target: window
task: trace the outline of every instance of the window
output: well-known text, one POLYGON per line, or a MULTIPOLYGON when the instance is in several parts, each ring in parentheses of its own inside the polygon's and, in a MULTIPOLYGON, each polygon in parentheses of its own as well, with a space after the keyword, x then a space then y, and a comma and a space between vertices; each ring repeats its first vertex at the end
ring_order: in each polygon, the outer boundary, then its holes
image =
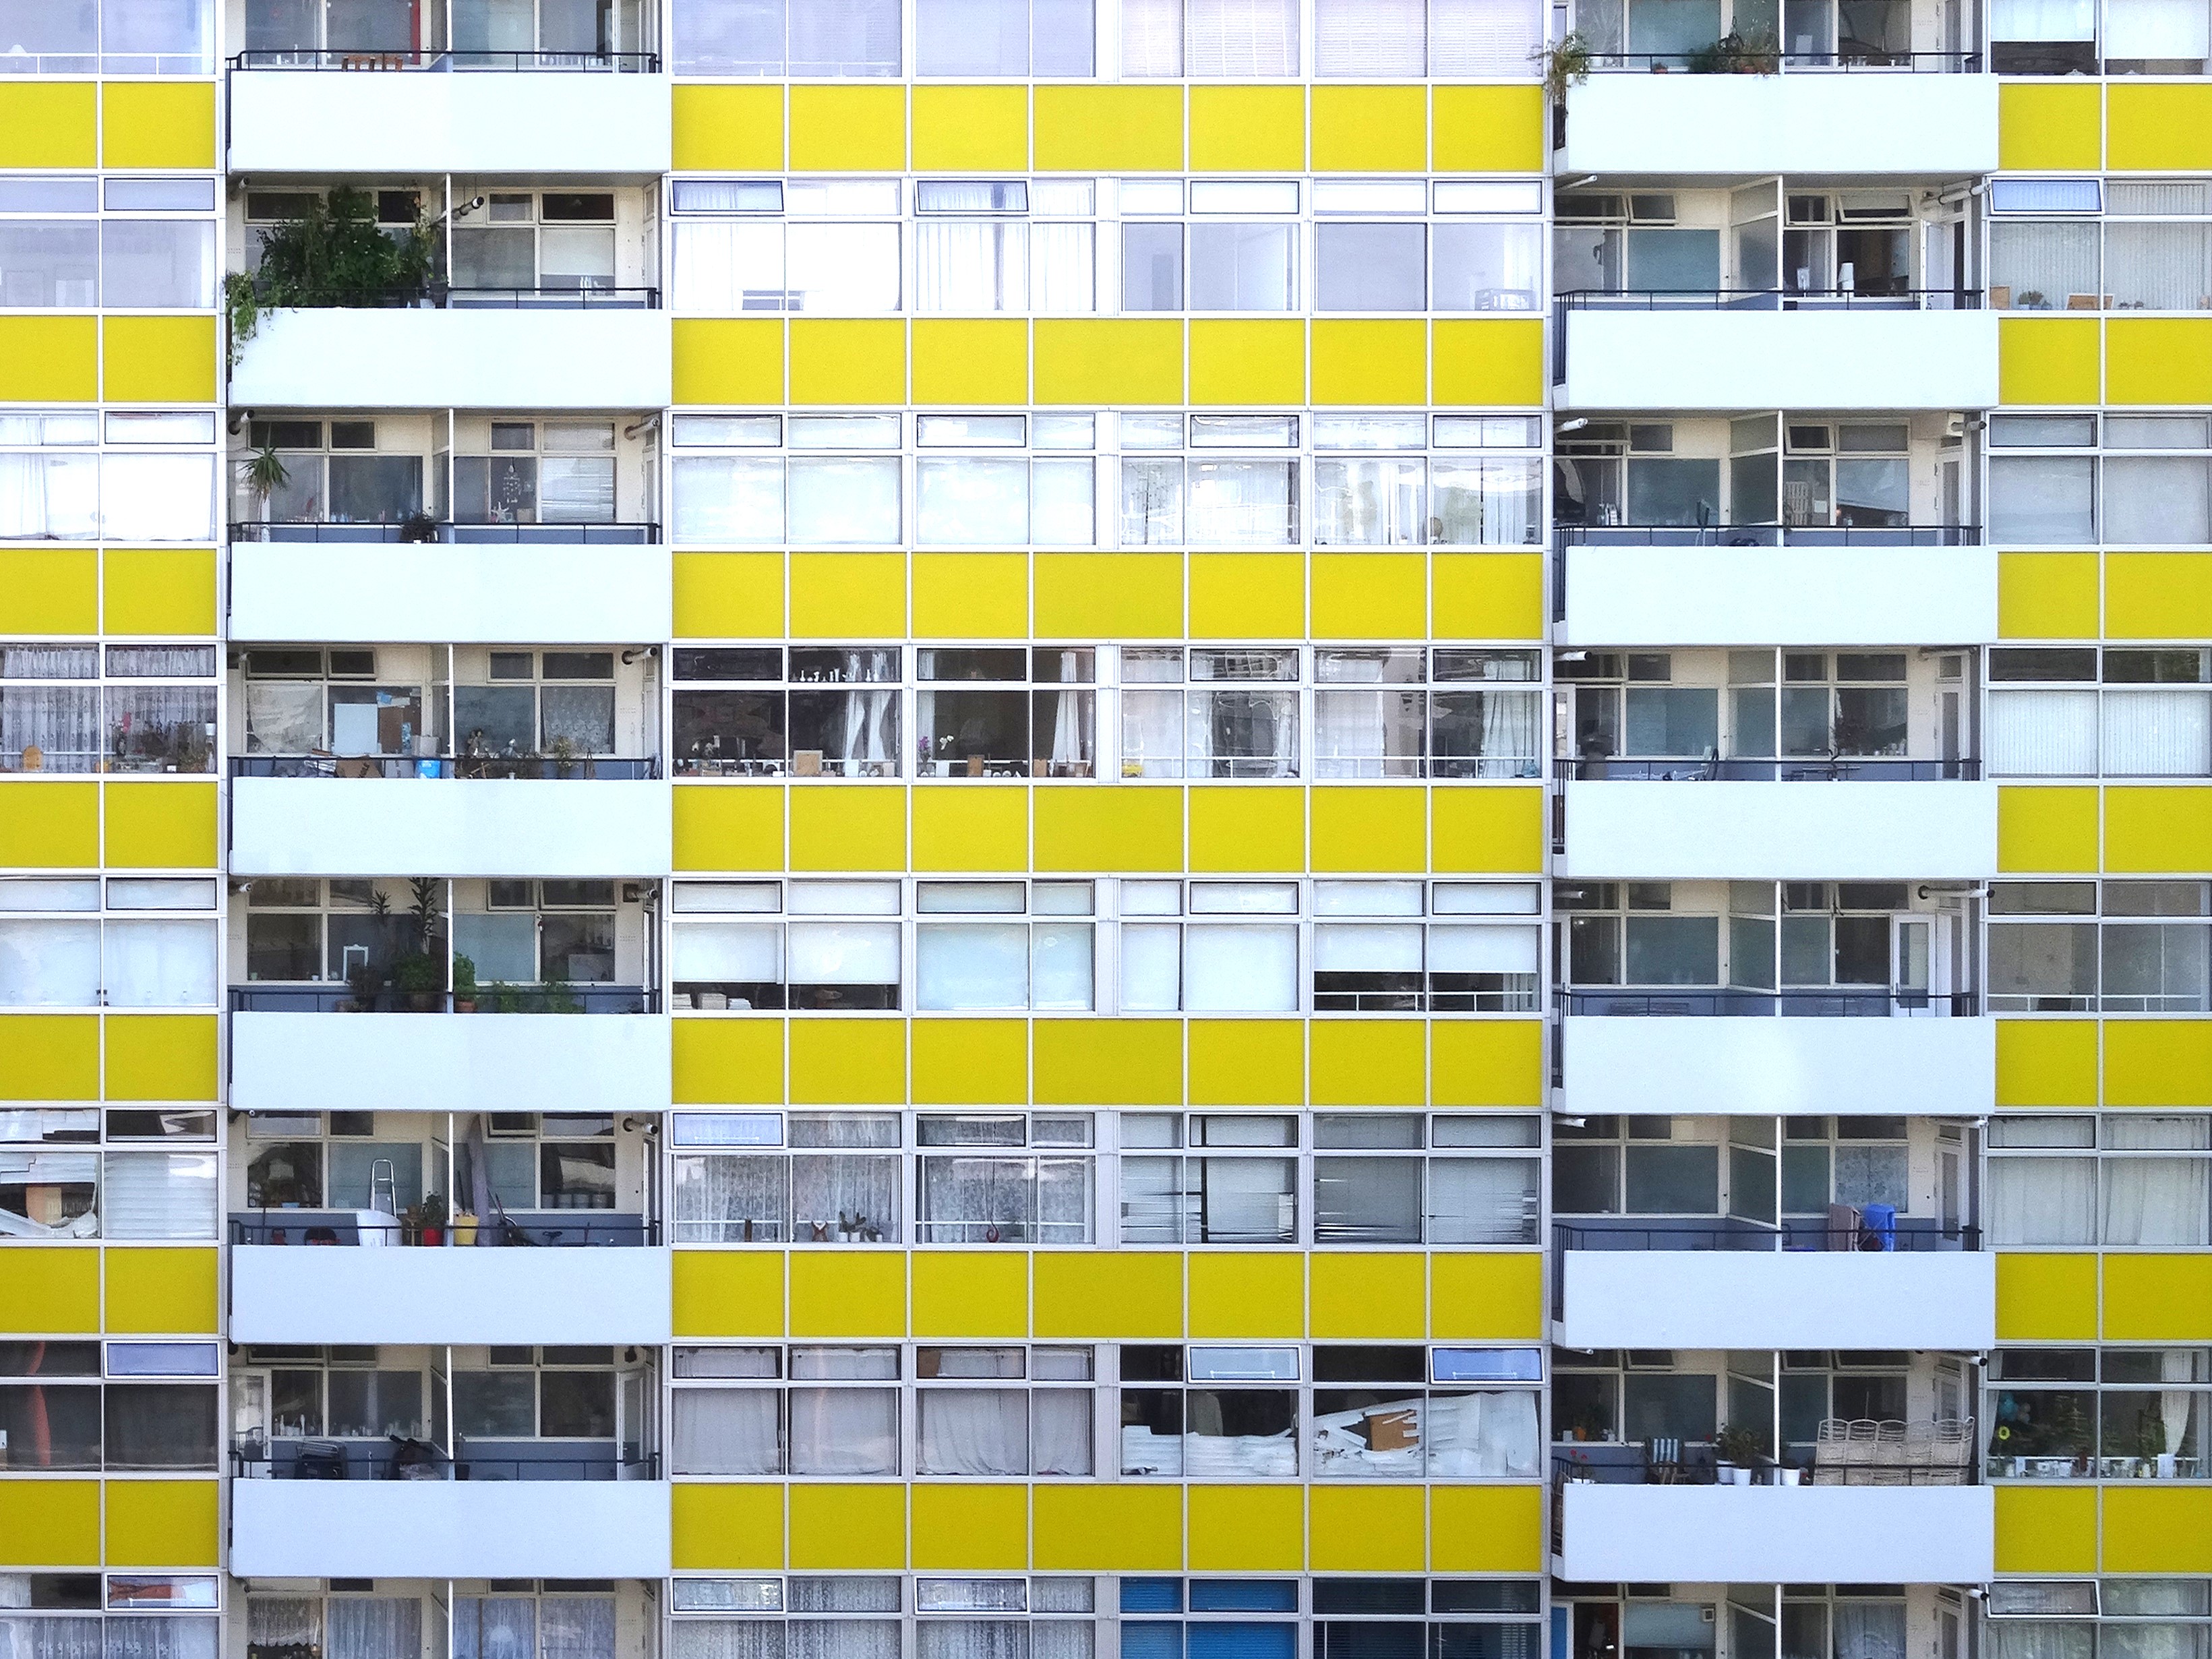
MULTIPOLYGON (((1781 1158, 1781 1206, 1784 1213, 1825 1218, 1831 1205, 1887 1204, 1901 1213, 1911 1211, 1909 1126, 1903 1117, 1792 1118, 1785 1120, 1781 1158)), ((1867 1413, 1827 1413, 1862 1417, 1867 1413)))
POLYGON ((616 431, 611 421, 492 421, 484 423, 487 453, 462 453, 454 458, 454 520, 460 524, 610 524, 616 520, 616 431))
POLYGON ((899 1474, 901 1350, 896 1346, 773 1346, 674 1349, 671 1463, 677 1474, 863 1476, 899 1474))
POLYGON ((1295 1478, 1299 1471, 1297 1432, 1300 1352, 1297 1347, 1167 1346, 1126 1344, 1121 1346, 1121 1473, 1126 1476, 1158 1475, 1210 1479, 1295 1478))
POLYGON ((1322 313, 1361 312, 1419 312, 1427 310, 1427 227, 1419 223, 1323 222, 1316 226, 1316 311, 1322 313))
POLYGON ((680 450, 714 445, 743 445, 746 453, 716 455, 678 453, 673 462, 674 536, 678 543, 811 546, 897 544, 902 536, 898 415, 768 417, 759 425, 726 421, 675 422, 671 442, 680 450), (847 453, 795 453, 789 457, 753 453, 760 445, 780 443, 787 426, 792 451, 852 451, 847 453), (857 452, 890 450, 889 455, 857 452))
POLYGON ((117 1342, 106 1345, 104 1383, 102 1345, 95 1341, 58 1343, 0 1342, 0 1428, 9 1432, 10 1472, 112 1471, 119 1473, 215 1470, 218 1384, 150 1378, 186 1376, 212 1377, 216 1367, 216 1349, 210 1344, 149 1345, 117 1342))
MULTIPOLYGON (((1093 181, 1039 179, 1026 181, 923 180, 915 185, 915 310, 927 313, 982 314, 1019 313, 1080 315, 1097 309, 1093 181)), ((1058 0, 1030 0, 1041 10, 1058 0)))
POLYGON ((1782 523, 1792 527, 1838 526, 1854 529, 1906 527, 1911 522, 1908 425, 1905 422, 1846 422, 1833 426, 1786 421, 1781 488, 1782 523))
POLYGON ((34 0, 7 0, 0 5, 0 36, 9 41, 12 73, 92 76, 207 75, 213 70, 210 8, 202 0, 102 0, 102 4, 57 7, 34 0))
POLYGON ((2203 776, 2212 772, 2212 654, 2196 648, 2110 649, 2002 647, 1990 652, 1990 745, 1991 774, 2003 776, 2203 776))
MULTIPOLYGON (((1125 454, 1121 465, 1121 539, 1123 545, 1254 546, 1293 545, 1298 540, 1298 464, 1295 458, 1198 454, 1182 456, 1125 454)), ((1297 416, 1189 416, 1187 446, 1194 450, 1235 447, 1295 449, 1297 435, 1297 416)), ((1125 450, 1182 449, 1186 442, 1183 416, 1124 416, 1121 434, 1125 450)))
POLYGON ((901 12, 897 0, 846 0, 827 6, 816 0, 769 0, 738 9, 719 0, 676 0, 672 16, 675 72, 685 76, 722 76, 804 79, 895 76, 901 73, 901 12))
POLYGON ((672 1237, 678 1243, 896 1243, 900 1239, 901 1131, 897 1114, 852 1112, 678 1114, 672 1121, 672 1237))
POLYGON ((1324 77, 1413 78, 1509 76, 1518 72, 1540 43, 1541 20, 1534 7, 1477 5, 1470 0, 1446 0, 1377 4, 1370 0, 1316 0, 1316 74, 1324 77))
POLYGON ((2081 453, 2096 448, 2096 416, 1997 417, 1992 420, 1990 460, 1991 538, 2000 543, 2081 544, 2097 541, 2122 545, 2190 544, 2212 536, 2212 458, 2204 416, 2116 416, 2103 422, 2103 454, 2081 453), (2051 452, 2034 455, 2011 453, 2031 448, 2051 452))
POLYGON ((542 754, 579 757, 611 755, 617 749, 617 704, 614 653, 599 651, 492 649, 487 652, 456 651, 453 719, 463 776, 476 769, 465 763, 542 754))
POLYGON ((1419 882, 1323 882, 1314 885, 1314 1009, 1317 1012, 1528 1012, 1535 1009, 1540 941, 1535 923, 1472 920, 1473 915, 1499 911, 1534 915, 1537 896, 1533 887, 1436 883, 1431 896, 1419 882), (1422 921, 1430 912, 1440 917, 1470 918, 1422 921))
MULTIPOLYGON (((246 747, 247 753, 303 757, 325 751, 343 755, 437 755, 446 751, 442 731, 446 697, 425 696, 426 682, 411 652, 378 653, 372 649, 253 648, 244 653, 246 747), (385 663, 394 671, 388 679, 377 673, 385 663)), ((534 730, 523 742, 525 750, 534 750, 534 730)))
POLYGON ((434 902, 403 883, 258 877, 247 889, 246 981, 349 982, 366 995, 387 978, 403 956, 429 950, 444 954, 443 918, 434 915, 434 902), (416 898, 426 898, 426 908, 413 909, 416 898))
POLYGON ((1079 1243, 1091 1241, 1093 1126, 1089 1114, 924 1115, 918 1117, 917 1242, 927 1243, 1079 1243))
POLYGON ((491 1347, 485 1369, 456 1369, 452 1378, 455 1434, 463 1440, 555 1439, 613 1441, 616 1437, 617 1374, 614 1352, 605 1347, 491 1347))
POLYGON ((678 647, 672 655, 673 765, 678 776, 893 777, 899 775, 899 735, 902 650, 899 647, 813 646, 734 648, 678 647))
POLYGON ((455 904, 451 927, 456 958, 468 957, 480 984, 563 986, 617 982, 617 897, 612 882, 516 881, 485 883, 482 898, 469 897, 455 904))
MULTIPOLYGON (((1315 460, 1312 540, 1316 545, 1522 545, 1540 538, 1541 459, 1534 455, 1483 454, 1391 455, 1357 453, 1421 448, 1425 431, 1418 417, 1320 415, 1313 419, 1316 452, 1315 460)), ((1437 449, 1496 448, 1532 444, 1536 435, 1522 422, 1474 417, 1441 417, 1436 422, 1435 443, 1437 449)))
POLYGON ((2180 881, 1993 883, 1989 901, 1989 994, 1992 1012, 2202 1012, 2212 1000, 2212 891, 2204 882, 2180 881))
POLYGON ((1095 653, 1089 647, 923 647, 916 649, 916 766, 921 777, 1091 776, 1095 741, 1095 653))
MULTIPOLYGON (((0 878, 0 1006, 97 1009, 211 1007, 218 1000, 218 922, 212 915, 150 915, 127 883, 110 884, 105 917, 98 881, 0 878)), ((154 908, 163 910, 212 912, 216 902, 211 883, 176 883, 180 896, 154 898, 154 908)))
POLYGON ((1176 882, 1124 880, 1121 885, 1121 1006, 1122 1012, 1291 1012, 1298 1007, 1298 890, 1293 883, 1176 882))
MULTIPOLYGON (((915 538, 918 546, 1090 545, 1097 539, 1094 501, 1096 468, 1090 458, 1025 458, 1006 454, 928 455, 915 462, 915 538)), ((917 441, 925 446, 961 439, 943 428, 976 424, 939 416, 922 416, 917 441)))
POLYGON ((897 882, 804 881, 786 884, 771 882, 678 883, 674 890, 672 964, 675 1007, 714 1012, 787 1008, 816 1012, 887 1011, 900 1008, 901 896, 897 882))
POLYGON ((1313 1470, 1322 1479, 1532 1479, 1540 1471, 1542 1451, 1535 1389, 1470 1389, 1468 1382, 1538 1375, 1541 1358, 1534 1350, 1437 1349, 1433 1357, 1421 1346, 1316 1346, 1313 1350, 1313 1470), (1461 1386, 1428 1388, 1432 1365, 1435 1382, 1461 1386))
POLYGON ((1243 647, 1123 647, 1120 657, 1124 688, 1121 702, 1123 776, 1127 777, 1296 778, 1299 774, 1299 649, 1294 646, 1243 647))
POLYGON ((1089 1475, 1093 1473, 1093 1351, 1085 1347, 945 1347, 922 1346, 916 1347, 916 1474, 936 1476, 1089 1475))
POLYGON ((1538 776, 1541 693, 1533 687, 1540 672, 1534 653, 1393 647, 1351 648, 1320 647, 1315 651, 1315 775, 1320 778, 1506 778, 1538 776))
POLYGON ((1001 1010, 1088 1011, 1093 1006, 1094 937, 1092 884, 1088 882, 982 882, 921 881, 916 887, 916 1006, 922 1011, 1001 1010))
POLYGON ((1085 77, 1092 74, 1094 25, 1091 0, 917 0, 915 13, 917 76, 1085 77))
POLYGON ((214 222, 205 216, 214 204, 212 185, 205 179, 179 180, 172 191, 149 197, 110 188, 105 205, 112 210, 128 206, 193 212, 194 217, 95 217, 102 203, 92 179, 58 178, 0 181, 0 300, 12 308, 203 309, 214 305, 214 222))
POLYGON ((1130 77, 1289 77, 1299 73, 1299 6, 1296 0, 1124 0, 1121 8, 1121 73, 1130 77))
MULTIPOLYGON (((109 422, 107 449, 94 449, 101 433, 94 414, 15 410, 0 417, 0 539, 204 542, 214 539, 215 455, 149 447, 176 442, 174 432, 109 422)), ((202 442, 213 438, 210 422, 202 442)))
MULTIPOLYGON (((2042 1479, 2196 1479, 2203 1474, 2208 1426, 2212 1421, 2212 1352, 2195 1347, 2111 1348, 2102 1350, 2002 1348, 1991 1354, 1986 1374, 1987 1472, 1991 1477, 2042 1479)), ((2180 1610, 2171 1604, 2162 1609, 2147 1597, 2136 1605, 2143 1613, 2180 1610)))
POLYGON ((1709 1216, 1722 1214, 1722 1147, 1726 1126, 1722 1120, 1681 1117, 1616 1118, 1591 1118, 1582 1129, 1562 1128, 1556 1135, 1552 1160, 1553 1207, 1555 1213, 1709 1216))
MULTIPOLYGON (((498 1595, 457 1595, 453 1601, 453 1659, 614 1659, 617 1650, 617 1597, 555 1592, 557 1581, 545 1581, 539 1595, 513 1592, 530 1583, 507 1580, 498 1595)), ((382 1659, 372 1653, 361 1659, 382 1659)))
POLYGON ((1539 1124, 1533 1117, 1387 1113, 1353 1115, 1322 1113, 1315 1116, 1315 1241, 1321 1244, 1405 1243, 1505 1245, 1536 1243, 1539 1208, 1539 1124))
POLYGON ((492 191, 486 192, 480 210, 471 201, 455 205, 451 238, 452 276, 456 304, 468 304, 470 290, 486 294, 612 290, 617 285, 615 196, 608 191, 492 191))
POLYGON ((214 770, 216 653, 210 647, 132 646, 26 642, 0 645, 0 771, 62 773, 206 773, 214 770))
MULTIPOLYGON (((242 1208, 262 1211, 287 1208, 366 1211, 391 1206, 386 1213, 394 1216, 419 1204, 425 1190, 425 1144, 418 1132, 403 1118, 388 1117, 380 1139, 372 1115, 306 1113, 248 1114, 246 1120, 246 1164, 242 1208)), ((534 1191, 526 1196, 507 1195, 519 1209, 533 1207, 534 1191)), ((441 1169, 432 1185, 443 1185, 441 1169)))
POLYGON ((2203 1115, 2080 1115, 2040 1119, 1996 1118, 1990 1129, 1989 1214, 1993 1244, 2032 1246, 2100 1243, 2111 1248, 2191 1246, 2212 1241, 2212 1131, 2203 1115))
POLYGON ((1121 1117, 1121 1240, 1126 1243, 1286 1243, 1297 1242, 1298 1121, 1296 1114, 1123 1114, 1121 1117))
POLYGON ((53 1107, 0 1110, 0 1242, 108 1238, 124 1240, 209 1240, 217 1237, 217 1160, 213 1116, 196 1111, 154 1114, 118 1110, 103 1117, 96 1109, 53 1107))
MULTIPOLYGON (((425 510, 424 456, 398 448, 402 431, 393 421, 252 420, 247 428, 248 445, 257 456, 272 453, 283 475, 265 490, 247 477, 246 459, 235 463, 238 504, 247 517, 269 524, 399 525, 425 510), (380 449, 380 434, 392 448, 380 449)), ((460 462, 463 501, 468 493, 468 461, 460 462)), ((481 476, 475 484, 479 497, 485 493, 481 476)), ((493 522, 488 511, 471 521, 493 522)), ((432 479, 442 495, 442 478, 432 479)))

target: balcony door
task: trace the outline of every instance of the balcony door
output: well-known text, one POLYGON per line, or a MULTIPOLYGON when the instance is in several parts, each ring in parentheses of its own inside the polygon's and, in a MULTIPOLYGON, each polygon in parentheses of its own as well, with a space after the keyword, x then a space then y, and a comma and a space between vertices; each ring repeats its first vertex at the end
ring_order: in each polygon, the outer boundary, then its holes
POLYGON ((649 1480, 656 1474, 648 1459, 653 1443, 653 1424, 654 1392, 650 1373, 641 1368, 623 1372, 618 1378, 617 1401, 617 1480, 649 1480))

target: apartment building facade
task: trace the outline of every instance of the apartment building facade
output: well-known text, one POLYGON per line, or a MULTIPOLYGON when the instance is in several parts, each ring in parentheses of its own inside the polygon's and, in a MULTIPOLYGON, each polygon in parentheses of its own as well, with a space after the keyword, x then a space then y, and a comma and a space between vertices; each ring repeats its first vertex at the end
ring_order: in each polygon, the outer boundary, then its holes
POLYGON ((0 0, 0 1655, 39 1659, 2203 1659, 2212 1608, 2212 14, 2179 0, 0 0))

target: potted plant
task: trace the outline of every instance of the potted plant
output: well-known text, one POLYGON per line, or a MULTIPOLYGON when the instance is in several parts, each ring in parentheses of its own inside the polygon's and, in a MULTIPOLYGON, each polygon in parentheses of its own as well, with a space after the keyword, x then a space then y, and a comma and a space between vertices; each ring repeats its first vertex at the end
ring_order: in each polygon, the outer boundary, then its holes
POLYGON ((418 1243, 427 1246, 443 1245, 448 1214, 447 1201, 443 1194, 434 1192, 424 1195, 416 1211, 419 1226, 418 1243))
POLYGON ((1723 1425, 1713 1442, 1720 1484, 1749 1485, 1763 1455, 1759 1435, 1749 1426, 1723 1425))
POLYGON ((347 1012, 373 1012, 375 1006, 379 981, 374 970, 364 963, 352 968, 347 971, 346 977, 352 996, 347 1012))
POLYGON ((289 482, 289 471, 281 456, 273 446, 264 446, 254 450, 241 469, 242 480, 248 490, 265 511, 270 498, 276 489, 285 487, 289 482))
POLYGON ((566 779, 573 775, 582 756, 582 751, 571 736, 565 733, 556 736, 549 748, 549 755, 554 763, 556 778, 566 779))
POLYGON ((408 996, 410 1007, 416 1012, 434 1012, 437 994, 443 988, 440 964, 428 955, 417 953, 402 957, 394 967, 392 979, 395 988, 408 996))
POLYGON ((452 969, 454 1012, 471 1014, 477 1010, 477 988, 474 963, 469 956, 458 954, 453 958, 452 969))
POLYGON ((1554 105, 1564 105, 1569 88, 1586 82, 1593 66, 1593 56, 1588 37, 1580 30, 1570 30, 1554 45, 1536 50, 1529 56, 1540 66, 1547 101, 1554 105))
POLYGON ((419 511, 409 514, 400 522, 398 539, 403 544, 434 544, 439 539, 437 522, 428 513, 419 511))

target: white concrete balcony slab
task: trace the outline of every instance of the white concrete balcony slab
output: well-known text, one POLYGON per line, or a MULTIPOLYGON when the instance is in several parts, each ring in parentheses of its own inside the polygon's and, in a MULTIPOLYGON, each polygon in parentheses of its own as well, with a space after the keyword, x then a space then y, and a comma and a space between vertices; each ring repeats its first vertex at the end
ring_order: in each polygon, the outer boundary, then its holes
POLYGON ((237 174, 365 173, 377 177, 485 173, 659 175, 671 167, 671 98, 665 75, 631 71, 653 61, 635 57, 621 59, 626 68, 514 68, 516 54, 424 55, 418 68, 411 55, 249 53, 229 75, 229 168, 237 174))
POLYGON ((1562 1285, 1559 1340, 1577 1348, 1984 1350, 1995 1345, 1995 1254, 1957 1249, 1901 1249, 1893 1252, 1668 1248, 1664 1235, 1654 1237, 1655 1249, 1613 1247, 1623 1236, 1595 1226, 1559 1230, 1603 1248, 1568 1248, 1560 1252, 1562 1285))
MULTIPOLYGON (((575 1248, 309 1248, 298 1244, 243 1244, 231 1249, 230 1334, 234 1340, 270 1343, 421 1345, 657 1345, 671 1340, 671 1251, 657 1246, 586 1243, 575 1248)), ((586 1234, 593 1215, 574 1216, 586 1234)))
POLYGON ((1981 546, 1755 546, 1577 545, 1565 549, 1565 617, 1554 640, 1571 646, 1618 648, 1656 641, 1676 646, 1890 646, 1899 641, 1972 642, 1996 638, 1996 556, 1981 546))
POLYGON ((1566 175, 1907 175, 1923 178, 1960 178, 1996 171, 1997 161, 1997 82, 1989 75, 1856 70, 1846 72, 1786 70, 1778 76, 1599 71, 1568 93, 1565 144, 1556 158, 1555 171, 1566 175))
POLYGON ((1582 1582, 1980 1583, 1993 1571, 1993 1493, 1983 1486, 1650 1486, 1569 1481, 1560 1489, 1564 1577, 1582 1582))
POLYGON ((229 550, 229 640, 238 642, 315 641, 331 643, 409 643, 557 644, 663 640, 672 635, 672 562, 665 544, 483 543, 408 544, 379 541, 255 541, 235 542, 229 550))
MULTIPOLYGON (((1768 879, 1798 880, 1957 880, 1985 878, 1996 866, 1996 787, 1992 783, 1953 780, 1741 781, 1689 776, 1667 780, 1573 777, 1565 784, 1566 849, 1558 872, 1572 878, 1616 880, 1768 879)), ((1600 763, 1597 766, 1644 769, 1646 763, 1600 763)), ((1685 761, 1680 769, 1694 775, 1698 763, 1685 761)))
POLYGON ((467 305, 270 311, 263 313, 230 378, 230 404, 250 408, 558 410, 658 409, 672 402, 671 320, 664 309, 594 304, 586 308, 514 308, 467 305))
POLYGON ((231 1516, 230 1571, 240 1576, 282 1577, 660 1577, 670 1571, 670 1486, 659 1480, 345 1480, 252 1479, 229 1482, 231 1516))
POLYGON ((1986 1018, 1710 1018, 1569 1013, 1561 1022, 1562 1080, 1553 1104, 1575 1113, 1796 1115, 1980 1114, 1995 1104, 1996 1022, 1986 1018))
POLYGON ((1834 410, 1974 410, 1997 401, 1997 318, 1986 310, 1877 308, 1879 302, 1859 301, 1847 309, 1711 309, 1703 301, 1654 301, 1660 308, 1644 310, 1633 296, 1619 296, 1592 309, 1572 304, 1565 311, 1565 379, 1555 404, 1576 410, 1737 410, 1780 408, 1834 410))
POLYGON ((660 1113, 668 1109, 671 1079, 670 1020, 659 1014, 548 1014, 305 1012, 246 1009, 231 1015, 231 1106, 242 1110, 313 1109, 660 1113))
POLYGON ((591 878, 665 871, 671 864, 671 786, 663 779, 585 776, 590 763, 579 761, 570 778, 340 777, 234 777, 231 783, 232 843, 228 866, 234 875, 368 876, 390 868, 450 877, 591 878))

